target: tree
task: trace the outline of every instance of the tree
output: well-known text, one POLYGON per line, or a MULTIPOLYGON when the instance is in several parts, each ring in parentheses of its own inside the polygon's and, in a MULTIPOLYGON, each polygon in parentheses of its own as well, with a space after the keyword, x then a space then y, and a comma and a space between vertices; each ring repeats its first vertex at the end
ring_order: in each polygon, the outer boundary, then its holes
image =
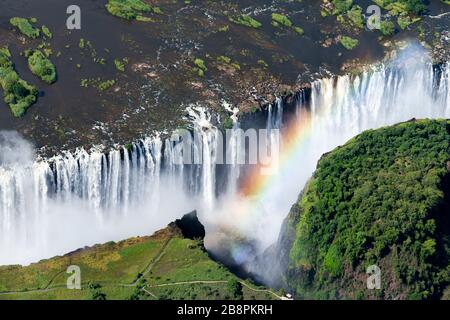
POLYGON ((237 300, 241 300, 243 299, 243 295, 242 284, 235 279, 232 279, 228 281, 227 285, 228 289, 231 293, 233 298, 237 300))
POLYGON ((106 295, 105 293, 101 291, 102 286, 98 283, 89 283, 88 288, 90 292, 90 299, 93 300, 108 300, 106 299, 106 295))

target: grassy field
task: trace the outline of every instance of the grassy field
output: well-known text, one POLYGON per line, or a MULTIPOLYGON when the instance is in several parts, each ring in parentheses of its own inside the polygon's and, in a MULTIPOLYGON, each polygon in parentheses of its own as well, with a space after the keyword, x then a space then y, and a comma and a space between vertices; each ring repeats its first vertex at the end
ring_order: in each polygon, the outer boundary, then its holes
POLYGON ((265 289, 239 279, 227 269, 210 258, 204 249, 202 240, 185 239, 178 228, 172 225, 148 237, 133 238, 116 243, 112 242, 79 250, 63 256, 41 261, 26 267, 18 266, 0 266, 0 300, 5 299, 61 300, 70 299, 100 299, 116 300, 139 299, 272 299, 278 297, 265 289), (69 275, 66 271, 69 265, 78 265, 81 271, 81 290, 69 290, 66 286, 69 275), (238 283, 240 288, 239 293, 229 284, 238 283))

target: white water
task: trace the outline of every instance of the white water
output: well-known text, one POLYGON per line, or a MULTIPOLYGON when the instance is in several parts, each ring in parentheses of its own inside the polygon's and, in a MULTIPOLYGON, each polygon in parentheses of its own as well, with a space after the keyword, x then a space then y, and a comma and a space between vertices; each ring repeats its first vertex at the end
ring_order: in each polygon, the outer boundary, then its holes
MULTIPOLYGON (((201 220, 206 223, 208 234, 206 244, 210 249, 220 250, 224 232, 242 234, 255 241, 259 252, 276 241, 282 221, 313 171, 320 156, 364 130, 416 118, 450 117, 450 66, 446 68, 440 79, 435 78, 430 63, 399 59, 394 68, 384 67, 355 78, 345 76, 332 79, 324 79, 313 83, 310 103, 311 129, 297 151, 273 178, 272 183, 262 199, 242 199, 235 191, 241 168, 233 161, 228 167, 226 189, 216 178, 221 148, 218 130, 213 126, 211 116, 202 109, 192 107, 188 111, 194 125, 193 130, 200 138, 193 145, 203 159, 202 165, 181 165, 184 154, 177 143, 157 137, 140 140, 128 149, 123 147, 104 153, 95 150, 67 152, 45 161, 30 163, 32 152, 28 145, 16 151, 19 160, 10 161, 2 158, 4 153, 12 153, 5 143, 0 143, 0 264, 27 263, 67 252, 86 245, 140 235, 148 235, 189 211, 199 209, 201 220)), ((267 121, 268 130, 282 126, 283 104, 273 105, 267 121)), ((238 139, 230 139, 227 148, 232 160, 241 146, 238 139)), ((241 261, 248 259, 239 247, 231 252, 241 261)), ((26 145, 19 137, 8 137, 9 140, 26 145)), ((306 106, 302 103, 298 104, 299 111, 306 106)))
MULTIPOLYGON (((252 261, 252 255, 260 253, 277 240, 282 222, 305 184, 315 170, 316 164, 321 155, 343 144, 351 138, 365 130, 390 125, 415 118, 450 118, 450 65, 447 65, 441 74, 434 74, 431 64, 416 57, 412 59, 407 55, 398 58, 392 65, 382 66, 356 77, 344 76, 319 80, 312 84, 310 101, 305 101, 304 96, 299 95, 297 109, 293 116, 302 117, 308 115, 310 128, 303 133, 296 148, 290 151, 287 160, 282 163, 276 175, 270 178, 270 184, 264 188, 260 196, 252 199, 237 197, 218 205, 214 216, 208 216, 208 224, 216 226, 215 230, 211 230, 206 239, 206 247, 217 251, 224 250, 230 252, 237 262, 252 261), (254 241, 250 247, 230 239, 230 229, 233 236, 244 235, 254 241)), ((272 113, 268 119, 268 127, 276 127, 275 123, 280 123, 276 106, 272 106, 272 113)), ((264 272, 268 266, 251 271, 264 272)))

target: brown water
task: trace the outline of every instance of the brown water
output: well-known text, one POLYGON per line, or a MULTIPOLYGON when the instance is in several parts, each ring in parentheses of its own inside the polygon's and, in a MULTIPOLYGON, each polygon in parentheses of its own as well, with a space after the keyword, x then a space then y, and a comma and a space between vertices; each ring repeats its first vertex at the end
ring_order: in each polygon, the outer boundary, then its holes
MULTIPOLYGON (((82 145, 125 143, 156 130, 171 129, 183 125, 184 105, 197 102, 218 110, 222 98, 237 105, 250 97, 251 88, 256 85, 272 94, 280 83, 295 87, 324 75, 324 71, 338 73, 345 62, 358 58, 363 61, 374 61, 383 58, 383 48, 378 42, 378 33, 363 32, 359 35, 350 35, 360 40, 360 45, 352 51, 345 50, 338 44, 332 44, 328 49, 321 46, 326 39, 335 37, 343 32, 336 29, 336 17, 320 17, 320 1, 306 0, 302 2, 272 1, 268 0, 216 2, 206 1, 194 1, 189 6, 180 1, 153 1, 163 10, 163 15, 153 15, 155 23, 129 22, 109 15, 104 7, 106 0, 77 0, 82 12, 82 29, 69 32, 66 28, 66 7, 74 2, 70 0, 2 0, 0 4, 0 46, 9 45, 19 76, 41 89, 39 98, 22 119, 14 119, 1 98, 0 105, 0 129, 18 130, 39 147, 48 146, 53 153, 62 148, 71 148, 82 145), (46 85, 29 72, 26 60, 20 53, 28 48, 35 48, 41 40, 28 41, 23 45, 8 21, 11 16, 37 17, 39 26, 46 24, 55 36, 50 42, 54 54, 51 59, 57 67, 58 81, 52 85, 46 85), (271 12, 279 12, 288 15, 295 25, 301 26, 306 32, 302 38, 295 33, 271 27, 271 12), (260 31, 229 23, 227 16, 239 12, 250 14, 264 24, 260 31), (116 79, 116 85, 106 92, 80 86, 81 79, 99 77, 103 80, 116 79), (241 65, 241 70, 230 74, 217 68, 215 58, 224 54, 241 65), (91 41, 99 57, 104 57, 108 62, 104 65, 93 62, 89 49, 82 50, 77 46, 80 38, 91 41), (192 70, 195 57, 204 59, 208 67, 205 77, 199 78, 192 70), (125 73, 117 73, 113 63, 114 58, 127 57, 130 61, 125 73), (132 65, 146 63, 142 70, 134 73, 132 65), (223 25, 229 25, 229 32, 217 32, 223 25), (268 65, 267 70, 256 62, 263 59, 268 65)), ((433 0, 432 12, 443 12, 443 5, 433 0)), ((373 2, 368 0, 356 1, 364 8, 373 2)), ((398 37, 408 37, 407 33, 398 37)))

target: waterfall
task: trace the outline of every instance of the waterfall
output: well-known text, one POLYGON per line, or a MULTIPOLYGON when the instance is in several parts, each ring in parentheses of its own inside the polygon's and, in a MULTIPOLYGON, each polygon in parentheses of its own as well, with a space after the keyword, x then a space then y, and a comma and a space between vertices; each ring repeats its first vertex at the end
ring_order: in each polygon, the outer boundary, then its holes
MULTIPOLYGON (((119 240, 112 226, 107 223, 121 221, 125 224, 147 214, 162 215, 159 228, 183 214, 197 208, 211 209, 214 205, 216 194, 216 164, 218 152, 218 129, 211 124, 212 116, 203 108, 191 107, 187 110, 193 125, 192 130, 186 130, 183 136, 172 135, 163 139, 160 135, 143 139, 126 146, 119 146, 104 153, 99 146, 90 150, 78 149, 73 152, 65 151, 58 156, 21 166, 1 163, 0 170, 0 264, 26 262, 56 254, 60 254, 97 241, 107 241, 106 236, 97 237, 95 233, 113 234, 113 238, 119 240), (73 220, 70 215, 88 216, 85 227, 92 229, 88 239, 83 239, 85 230, 72 229, 70 224, 83 224, 79 219, 73 220), (64 242, 64 239, 53 239, 53 232, 60 227, 66 231, 56 232, 58 237, 70 237, 77 247, 65 246, 54 250, 55 240, 64 242), (182 139, 186 140, 192 154, 192 163, 184 163, 185 150, 182 139), (170 208, 175 212, 163 217, 170 208), (63 212, 70 208, 70 213, 63 212), (140 210, 139 217, 135 212, 140 210), (52 219, 58 220, 53 224, 52 219)), ((134 229, 140 222, 135 220, 129 233, 125 232, 122 237, 135 235, 134 229)), ((143 236, 155 230, 141 229, 143 236)))
MULTIPOLYGON (((51 158, 21 165, 0 162, 0 264, 27 263, 99 242, 119 239, 139 234, 148 234, 187 212, 197 208, 207 225, 211 238, 218 226, 225 224, 255 240, 261 251, 276 240, 282 221, 312 172, 319 157, 364 130, 392 124, 414 118, 429 118, 450 117, 450 65, 435 70, 428 62, 414 62, 412 66, 379 66, 358 76, 341 76, 319 80, 312 83, 311 88, 299 93, 294 113, 288 113, 281 98, 268 108, 267 130, 272 147, 279 142, 273 136, 273 129, 286 130, 287 117, 308 118, 310 127, 295 155, 274 174, 271 186, 259 201, 255 218, 245 222, 235 216, 244 206, 240 206, 239 180, 243 178, 243 167, 237 162, 238 154, 246 145, 235 133, 241 128, 235 117, 229 139, 223 145, 222 132, 215 126, 212 114, 197 106, 187 108, 188 117, 192 124, 188 134, 175 134, 167 138, 161 134, 139 140, 127 146, 118 146, 106 152, 99 147, 90 150, 80 149, 72 152, 66 151, 51 158), (226 188, 218 187, 224 185, 218 180, 217 167, 223 163, 223 148, 227 154, 226 188), (188 150, 181 146, 185 143, 190 146, 188 150)), ((207 241, 208 245, 214 250, 214 244, 207 241)))
MULTIPOLYGON (((323 154, 343 144, 351 138, 365 130, 390 125, 415 118, 450 118, 450 63, 434 69, 431 63, 417 60, 403 64, 389 64, 377 66, 357 76, 341 76, 322 79, 312 83, 311 87, 298 93, 292 111, 279 102, 271 106, 267 118, 268 131, 278 127, 281 131, 281 162, 276 173, 265 179, 265 184, 257 188, 258 193, 251 198, 237 196, 234 201, 227 201, 218 205, 214 215, 208 223, 215 225, 215 229, 210 229, 205 242, 208 249, 217 252, 227 258, 231 256, 235 262, 250 262, 249 268, 253 273, 262 274, 272 269, 268 265, 258 266, 251 265, 253 258, 277 241, 282 223, 302 189, 315 170, 317 162, 323 154), (241 240, 244 235, 250 241, 244 242, 235 239, 237 234, 241 240), (294 145, 286 143, 289 139, 294 140, 294 145)), ((259 183, 259 178, 252 175, 247 183, 259 183)), ((265 275, 266 279, 272 275, 265 275)))

